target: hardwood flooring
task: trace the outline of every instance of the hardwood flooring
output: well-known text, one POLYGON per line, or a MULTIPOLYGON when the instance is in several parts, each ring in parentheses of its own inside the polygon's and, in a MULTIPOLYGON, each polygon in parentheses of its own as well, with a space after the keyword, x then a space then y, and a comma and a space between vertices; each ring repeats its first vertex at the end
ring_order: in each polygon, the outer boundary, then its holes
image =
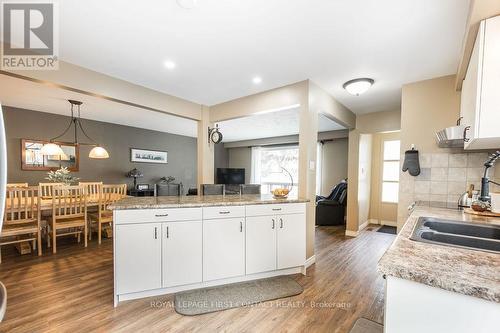
POLYGON ((343 229, 338 227, 320 227, 316 229, 316 264, 307 269, 307 276, 297 275, 293 277, 306 289, 303 294, 289 298, 267 302, 251 307, 231 309, 226 311, 191 317, 179 315, 173 309, 173 296, 169 295, 124 302, 114 309, 112 292, 113 284, 112 241, 107 239, 99 246, 94 239, 86 249, 73 238, 59 240, 58 253, 54 255, 45 250, 42 258, 30 255, 19 256, 13 248, 3 247, 4 260, 0 267, 0 280, 6 285, 8 293, 8 304, 6 316, 0 326, 0 332, 230 332, 348 332, 357 318, 363 317, 383 323, 384 297, 384 281, 376 269, 377 262, 396 236, 376 232, 377 227, 369 226, 356 238, 345 238, 343 229))

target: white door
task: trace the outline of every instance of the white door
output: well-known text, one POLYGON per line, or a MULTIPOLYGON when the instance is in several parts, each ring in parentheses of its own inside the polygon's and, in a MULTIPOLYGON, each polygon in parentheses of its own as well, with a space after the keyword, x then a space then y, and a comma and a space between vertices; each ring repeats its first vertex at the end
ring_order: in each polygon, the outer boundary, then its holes
POLYGON ((161 223, 146 223, 140 224, 116 225, 115 248, 115 273, 117 286, 117 294, 122 294, 161 288, 162 283, 161 272, 161 223))
POLYGON ((231 218, 227 219, 203 220, 203 280, 207 281, 238 276, 245 275, 245 218, 231 218))
POLYGON ((281 215, 277 216, 278 221, 277 244, 277 268, 281 269, 305 265, 305 259, 306 232, 305 223, 305 214, 293 214, 289 215, 281 215))
POLYGON ((176 222, 164 223, 162 227, 162 233, 163 249, 162 251, 163 287, 169 287, 202 282, 202 221, 188 221, 186 222, 176 222))
POLYGON ((275 216, 261 216, 257 217, 246 217, 246 274, 250 274, 269 271, 276 269, 276 230, 277 222, 275 216))

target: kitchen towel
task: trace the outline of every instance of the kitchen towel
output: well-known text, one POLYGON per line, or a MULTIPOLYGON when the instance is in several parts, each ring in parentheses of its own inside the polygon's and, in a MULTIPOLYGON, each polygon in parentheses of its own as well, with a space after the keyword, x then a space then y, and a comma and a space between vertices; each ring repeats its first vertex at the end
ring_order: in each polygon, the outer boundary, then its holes
POLYGON ((407 150, 405 153, 405 159, 403 164, 402 171, 404 172, 408 171, 410 175, 414 176, 418 176, 420 173, 419 157, 418 150, 412 149, 411 150, 407 150))

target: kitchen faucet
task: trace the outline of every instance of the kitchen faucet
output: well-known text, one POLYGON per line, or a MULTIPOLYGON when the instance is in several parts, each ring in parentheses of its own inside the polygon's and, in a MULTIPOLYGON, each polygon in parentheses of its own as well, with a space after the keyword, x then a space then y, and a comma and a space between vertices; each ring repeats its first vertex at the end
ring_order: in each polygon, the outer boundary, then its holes
POLYGON ((484 163, 485 169, 484 174, 481 180, 481 194, 479 198, 479 200, 483 201, 484 202, 489 202, 491 201, 491 197, 489 193, 489 183, 492 183, 496 185, 500 186, 500 183, 495 182, 489 179, 488 175, 489 171, 489 170, 494 164, 499 157, 500 159, 500 151, 497 151, 488 157, 490 158, 484 163))

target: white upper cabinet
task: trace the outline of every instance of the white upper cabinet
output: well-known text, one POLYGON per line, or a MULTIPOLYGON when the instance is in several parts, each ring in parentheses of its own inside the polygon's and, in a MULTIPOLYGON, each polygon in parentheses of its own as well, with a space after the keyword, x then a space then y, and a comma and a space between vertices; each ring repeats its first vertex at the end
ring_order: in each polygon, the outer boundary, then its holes
POLYGON ((482 21, 476 39, 465 79, 463 82, 461 100, 461 116, 463 117, 462 124, 468 128, 465 134, 465 149, 496 149, 500 148, 500 16, 482 21))

